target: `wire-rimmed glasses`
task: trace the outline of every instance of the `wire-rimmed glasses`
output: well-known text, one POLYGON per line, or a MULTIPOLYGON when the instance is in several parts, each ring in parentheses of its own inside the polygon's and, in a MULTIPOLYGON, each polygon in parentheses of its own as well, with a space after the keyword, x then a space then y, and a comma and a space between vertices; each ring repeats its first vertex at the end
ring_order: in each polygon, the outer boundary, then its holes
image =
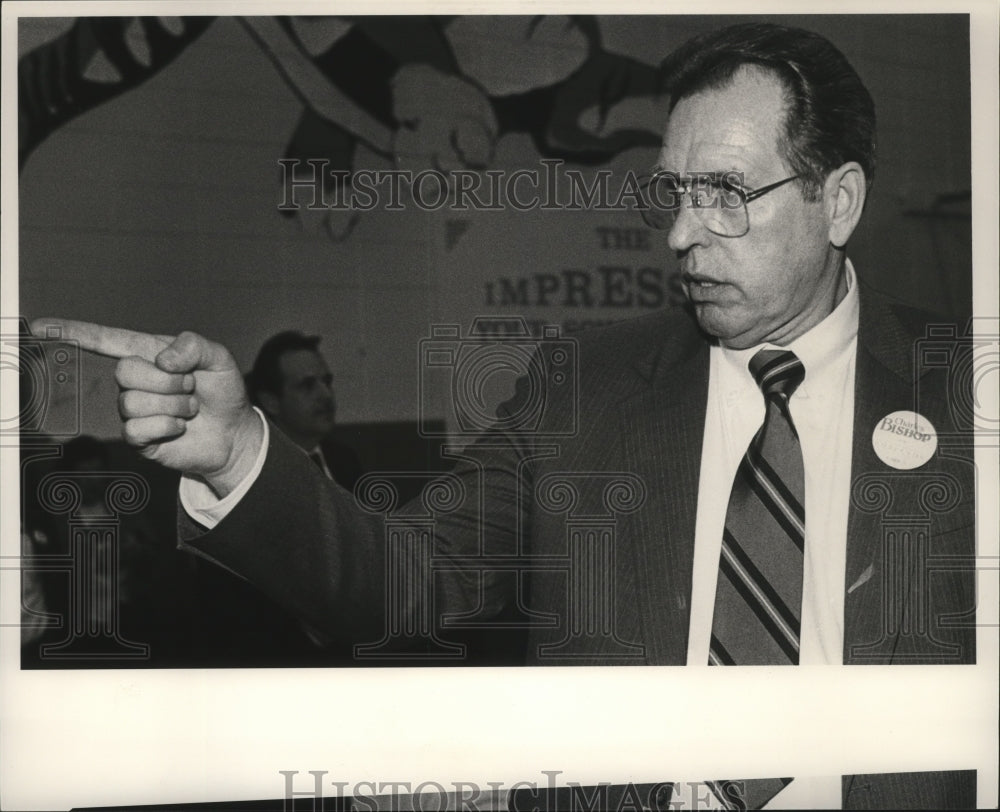
POLYGON ((738 172, 680 174, 661 170, 644 179, 640 186, 643 196, 643 205, 639 211, 648 226, 658 229, 672 229, 683 205, 689 207, 709 231, 716 235, 731 238, 744 236, 749 230, 748 203, 800 177, 793 175, 754 190, 742 186, 742 174, 738 172))

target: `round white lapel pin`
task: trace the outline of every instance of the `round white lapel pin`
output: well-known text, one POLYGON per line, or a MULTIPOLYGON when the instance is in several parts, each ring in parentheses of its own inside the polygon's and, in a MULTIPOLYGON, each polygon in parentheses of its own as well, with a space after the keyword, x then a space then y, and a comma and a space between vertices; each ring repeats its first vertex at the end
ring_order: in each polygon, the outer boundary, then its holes
POLYGON ((897 411, 889 414, 877 422, 872 437, 873 447, 878 457, 886 464, 897 469, 908 470, 920 467, 932 458, 937 448, 937 431, 927 418, 913 411, 897 411))

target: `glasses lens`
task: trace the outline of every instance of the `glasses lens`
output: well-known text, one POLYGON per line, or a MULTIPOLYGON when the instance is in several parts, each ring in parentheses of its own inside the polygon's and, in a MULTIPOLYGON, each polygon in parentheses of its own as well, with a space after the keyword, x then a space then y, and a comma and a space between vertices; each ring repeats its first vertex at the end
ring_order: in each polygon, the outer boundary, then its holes
POLYGON ((749 229, 749 222, 747 208, 741 197, 736 200, 729 198, 724 194, 720 194, 715 200, 712 206, 696 210, 706 228, 716 235, 727 237, 739 237, 745 235, 749 229))
POLYGON ((640 186, 642 193, 642 205, 640 212, 644 222, 650 227, 658 229, 670 229, 676 217, 676 212, 682 201, 683 190, 678 184, 675 177, 667 174, 655 174, 641 179, 640 186))
POLYGON ((746 205, 746 193, 737 182, 733 173, 727 173, 721 177, 718 183, 719 187, 720 200, 720 204, 723 208, 738 209, 746 205))
POLYGON ((643 198, 640 213, 646 225, 656 229, 667 230, 672 229, 683 207, 689 209, 711 233, 726 237, 740 237, 747 233, 749 225, 748 215, 743 195, 738 188, 723 181, 716 181, 705 178, 694 179, 688 184, 681 183, 677 176, 670 173, 663 173, 642 179, 640 186, 643 198))

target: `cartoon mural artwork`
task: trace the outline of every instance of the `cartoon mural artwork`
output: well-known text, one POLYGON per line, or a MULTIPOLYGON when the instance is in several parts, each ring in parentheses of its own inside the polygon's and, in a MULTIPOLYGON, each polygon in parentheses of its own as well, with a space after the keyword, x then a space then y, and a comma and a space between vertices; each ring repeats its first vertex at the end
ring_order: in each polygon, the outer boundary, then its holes
MULTIPOLYGON (((657 101, 663 89, 658 68, 608 50, 602 44, 600 19, 592 16, 552 17, 402 17, 246 17, 238 19, 304 106, 284 154, 286 160, 326 160, 323 195, 340 193, 364 153, 364 165, 381 160, 386 168, 485 169, 491 164, 498 139, 509 133, 528 134, 539 156, 585 166, 603 165, 628 148, 658 146, 658 124, 637 101, 657 101)), ((75 116, 134 87, 164 68, 209 27, 212 18, 80 18, 64 34, 22 56, 19 62, 20 155, 22 164, 44 137, 75 116)), ((357 221, 358 211, 332 210, 325 214, 324 228, 335 241, 348 237, 357 221)))
MULTIPOLYGON (((627 123, 603 134, 617 105, 642 97, 656 99, 662 93, 660 71, 649 65, 603 49, 598 18, 592 17, 375 17, 345 21, 311 18, 281 18, 279 26, 308 55, 334 92, 349 97, 361 113, 385 128, 374 138, 345 122, 340 108, 335 116, 325 115, 317 99, 323 92, 303 93, 307 103, 284 157, 293 160, 323 159, 329 162, 324 191, 335 195, 337 185, 348 181, 360 143, 401 168, 484 169, 489 165, 497 139, 509 133, 529 134, 539 156, 589 166, 603 164, 628 148, 659 145, 658 120, 627 123), (552 60, 552 52, 562 53, 562 62, 552 60), (585 124, 596 100, 596 114, 585 124)), ((280 63, 273 37, 268 43, 260 32, 262 20, 246 20, 280 63)))
POLYGON ((66 31, 20 57, 18 64, 19 163, 21 168, 33 150, 56 129, 77 116, 139 85, 167 66, 208 28, 214 18, 208 17, 93 17, 76 19, 66 31))

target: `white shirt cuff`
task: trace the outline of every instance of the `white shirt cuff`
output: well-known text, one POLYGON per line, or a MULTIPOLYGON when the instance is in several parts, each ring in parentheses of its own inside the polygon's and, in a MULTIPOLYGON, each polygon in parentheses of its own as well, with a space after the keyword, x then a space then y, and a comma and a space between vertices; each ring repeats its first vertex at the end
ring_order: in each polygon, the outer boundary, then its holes
POLYGON ((218 499, 210 487, 200 478, 185 475, 180 479, 179 496, 181 506, 191 518, 208 529, 212 529, 233 510, 257 479, 264 465, 269 444, 269 425, 263 414, 258 408, 254 407, 263 424, 263 440, 253 467, 235 489, 222 499, 218 499))

